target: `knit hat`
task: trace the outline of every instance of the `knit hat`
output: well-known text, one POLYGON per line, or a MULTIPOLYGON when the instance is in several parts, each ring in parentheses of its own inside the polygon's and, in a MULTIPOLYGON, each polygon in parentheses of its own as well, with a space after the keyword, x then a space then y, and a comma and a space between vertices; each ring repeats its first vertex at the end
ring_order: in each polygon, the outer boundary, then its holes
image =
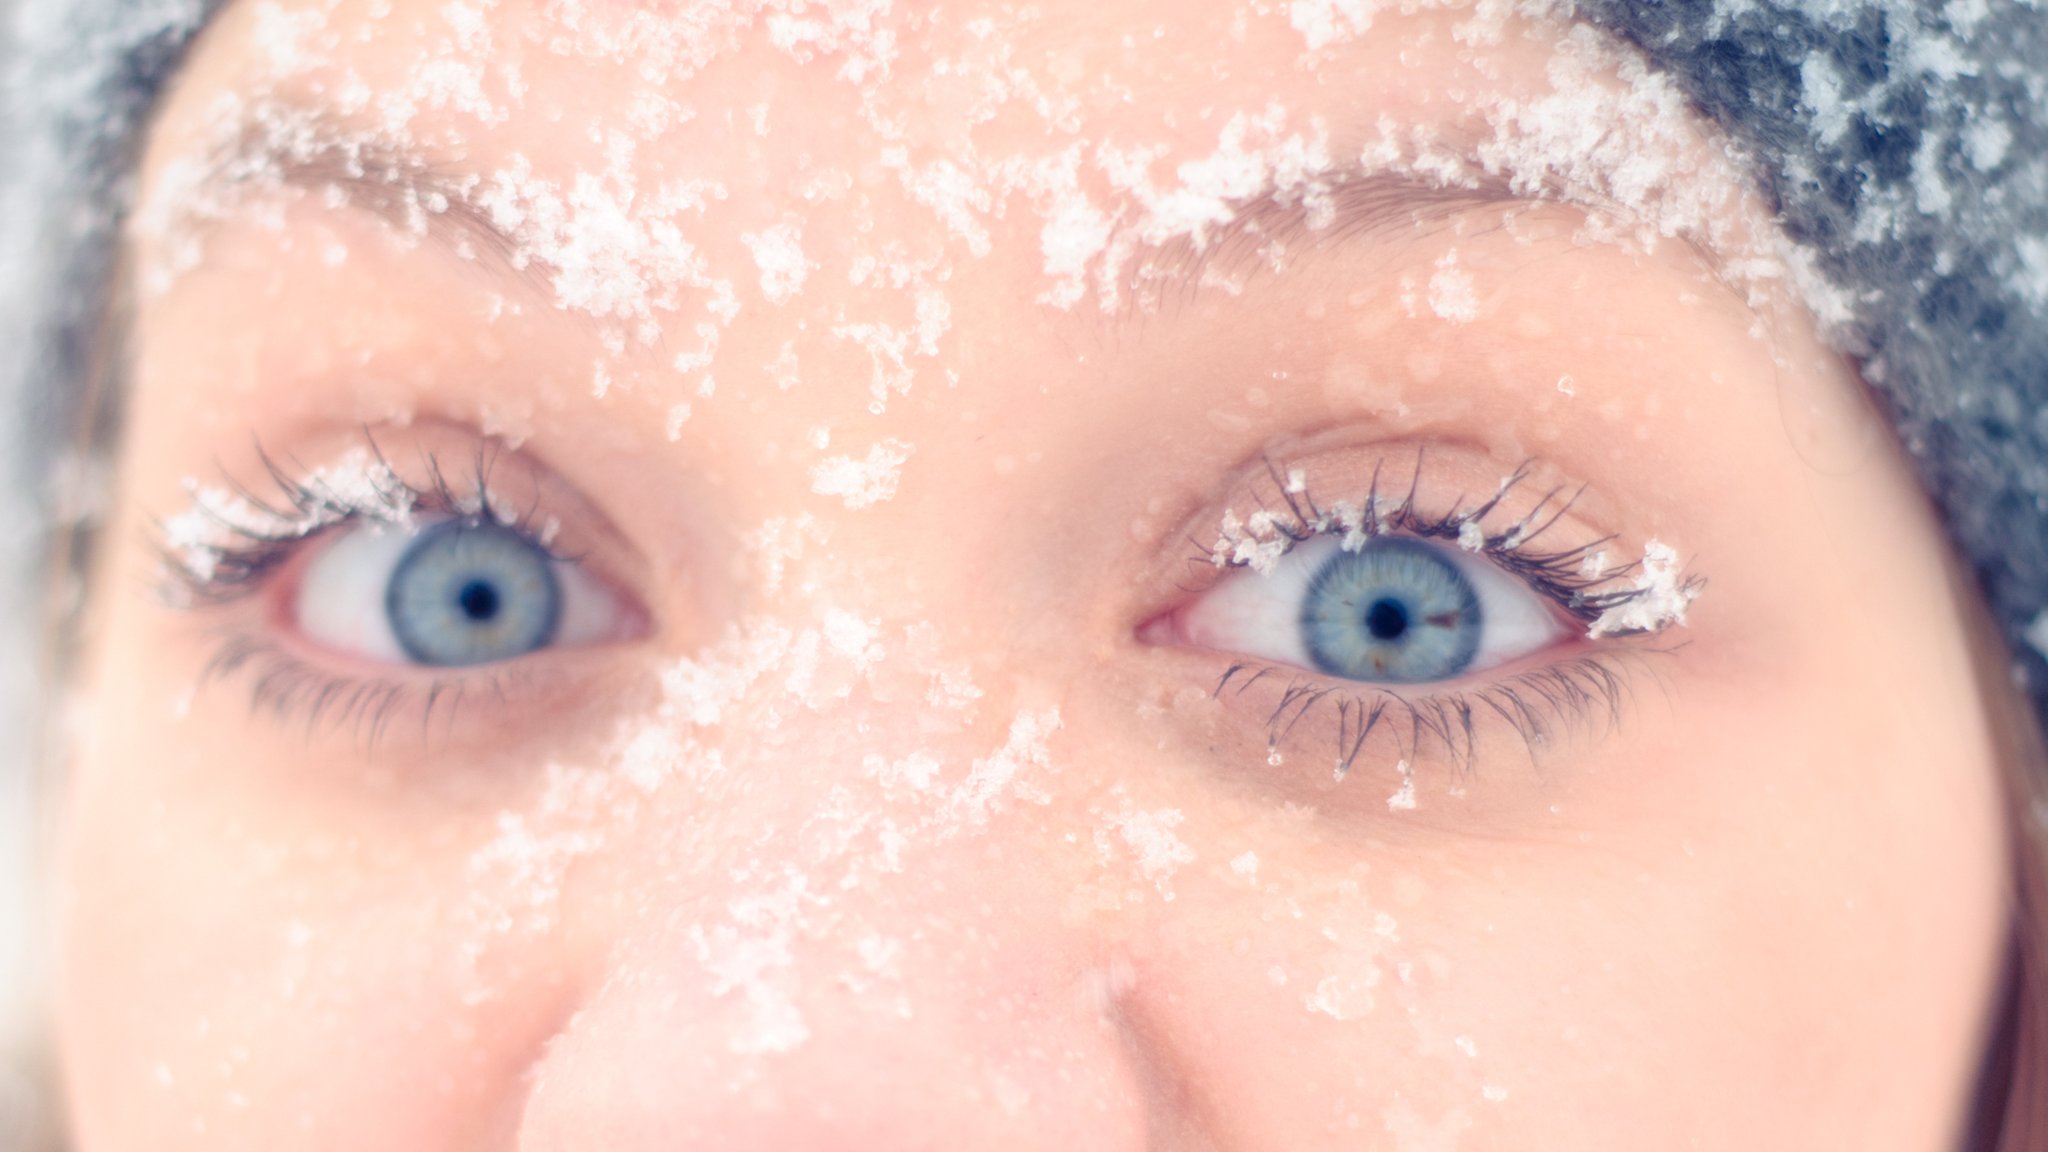
POLYGON ((1907 1, 1796 4, 1665 0, 1661 2, 1581 4, 1580 13, 1638 47, 1746 152, 1790 239, 1809 248, 1823 273, 1854 301, 1855 320, 1839 337, 1879 394, 1962 553, 1974 567, 2039 709, 2048 710, 2048 535, 2048 8, 2031 2, 1918 4, 1907 1))

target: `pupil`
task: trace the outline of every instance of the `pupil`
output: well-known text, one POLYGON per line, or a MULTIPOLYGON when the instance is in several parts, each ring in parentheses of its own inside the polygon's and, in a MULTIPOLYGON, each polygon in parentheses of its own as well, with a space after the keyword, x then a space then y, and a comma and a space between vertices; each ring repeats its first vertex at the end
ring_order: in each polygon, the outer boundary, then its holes
POLYGON ((1383 641, 1392 641, 1402 636, 1408 628, 1409 620, 1407 611, 1402 604, 1390 598, 1384 598, 1374 601, 1365 614, 1364 623, 1375 639, 1383 641))
POLYGON ((479 623, 489 621, 497 615, 500 607, 499 594, 493 586, 483 581, 471 581, 463 586, 458 596, 458 603, 468 620, 479 623))

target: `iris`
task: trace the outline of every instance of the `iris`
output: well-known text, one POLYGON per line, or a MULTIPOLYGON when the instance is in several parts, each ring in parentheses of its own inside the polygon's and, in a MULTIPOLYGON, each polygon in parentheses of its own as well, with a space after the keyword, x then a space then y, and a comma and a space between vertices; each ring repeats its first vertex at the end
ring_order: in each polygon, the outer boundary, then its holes
POLYGON ((393 633, 406 655, 419 664, 446 667, 470 666, 512 659, 544 647, 552 640, 560 619, 562 595, 551 555, 521 534, 497 524, 451 521, 423 531, 393 568, 386 591, 385 608, 393 633))
POLYGON ((1432 682, 1454 677, 1470 666, 1481 641, 1482 615, 1479 599, 1472 585, 1453 560, 1435 545, 1404 537, 1383 537, 1370 540, 1359 552, 1336 552, 1313 576, 1302 605, 1300 625, 1304 645, 1319 670, 1346 679, 1400 683, 1432 682))

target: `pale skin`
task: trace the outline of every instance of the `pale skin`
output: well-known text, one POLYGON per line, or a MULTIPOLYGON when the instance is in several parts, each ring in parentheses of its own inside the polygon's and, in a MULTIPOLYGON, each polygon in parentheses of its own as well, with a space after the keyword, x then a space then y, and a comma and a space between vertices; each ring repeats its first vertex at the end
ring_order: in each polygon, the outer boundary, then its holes
MULTIPOLYGON (((1365 32, 1305 51, 1284 17, 1143 1, 1039 4, 1035 18, 877 16, 899 53, 885 75, 841 76, 855 49, 796 59, 772 21, 705 48, 691 68, 545 50, 562 16, 507 0, 460 42, 439 3, 303 5, 322 44, 275 82, 276 14, 232 5, 194 53, 150 140, 145 189, 208 151, 222 94, 264 90, 342 121, 349 82, 399 92, 446 60, 478 60, 503 116, 425 106, 414 124, 438 168, 494 173, 520 158, 564 188, 585 170, 722 186, 678 225, 737 302, 699 358, 708 288, 638 316, 601 315, 548 268, 403 237, 377 210, 263 188, 204 228, 203 255, 138 297, 129 419, 66 819, 61 1049, 81 1151, 310 1148, 1807 1149, 1938 1150, 1954 1141, 1985 1040, 2008 914, 1994 748, 1947 553, 1898 449, 1868 436, 1853 374, 1790 295, 1731 287, 1725 251, 1591 239, 1582 207, 1482 198, 1369 229, 1300 234, 1277 269, 1257 260, 1152 307, 1050 301, 1043 215, 1026 199, 954 232, 881 161, 1052 154, 1074 139, 1208 156, 1231 109, 1326 117, 1340 152, 1381 118, 1453 136, 1473 101, 1544 93, 1561 29, 1531 25, 1476 49, 1451 34, 1463 13, 1381 14, 1365 32), (1389 724, 1335 777, 1341 722, 1325 707, 1266 748, 1291 675, 1374 699, 1385 690, 1291 670, 1215 694, 1235 658, 1183 616, 1218 580, 1262 578, 1207 563, 1221 514, 1280 492, 1261 460, 1301 469, 1320 503, 1359 497, 1376 467, 1436 513, 1482 501, 1515 469, 1585 494, 1553 531, 1564 544, 1610 537, 1618 564, 1665 540, 1705 582, 1681 627, 1598 639, 1568 617, 1558 642, 1404 698, 1472 690, 1581 657, 1614 669, 1621 703, 1551 720, 1539 746, 1483 709, 1470 748, 1389 724), (487 444, 494 491, 545 519, 618 610, 599 635, 466 675, 459 709, 420 705, 436 676, 305 639, 292 588, 347 527, 316 533, 246 599, 175 611, 148 594, 151 519, 183 511, 185 479, 261 481, 256 445, 290 469, 324 466, 367 435, 413 484, 429 453, 462 485, 487 444), (226 633, 265 636, 315 683, 374 675, 409 689, 383 729, 249 705, 250 673, 201 678, 226 633), (905 389, 848 325, 917 326, 920 290, 947 308, 905 389), (819 465, 900 447, 895 491, 850 497, 819 465), (1023 96, 983 117, 965 111, 1004 68, 1036 76, 1063 136, 1023 96), (793 222, 810 272, 776 283, 745 240, 793 222), (693 714, 674 685, 697 673, 735 686, 693 714), (594 127, 640 125, 627 158, 594 127), (649 92, 688 108, 650 128, 649 92)), ((139 229, 138 268, 170 258, 139 229)))

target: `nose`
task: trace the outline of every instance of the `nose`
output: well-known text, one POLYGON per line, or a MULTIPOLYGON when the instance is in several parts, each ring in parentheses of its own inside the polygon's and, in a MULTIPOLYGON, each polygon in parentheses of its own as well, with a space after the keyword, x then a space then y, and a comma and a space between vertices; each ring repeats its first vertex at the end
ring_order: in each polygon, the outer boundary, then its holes
POLYGON ((717 851, 677 851, 677 836, 651 832, 592 868, 565 897, 587 904, 576 950, 588 958, 575 980, 588 992, 531 1069, 517 1146, 529 1152, 714 1149, 893 1152, 900 1149, 1146 1149, 1150 1062, 1120 1012, 1117 947, 1073 907, 1043 805, 944 823, 942 832, 917 822, 918 804, 889 803, 904 779, 877 781, 876 755, 830 754, 785 727, 775 749, 725 763, 726 773, 776 784, 728 792, 712 811, 673 812, 674 822, 716 828, 717 851))

